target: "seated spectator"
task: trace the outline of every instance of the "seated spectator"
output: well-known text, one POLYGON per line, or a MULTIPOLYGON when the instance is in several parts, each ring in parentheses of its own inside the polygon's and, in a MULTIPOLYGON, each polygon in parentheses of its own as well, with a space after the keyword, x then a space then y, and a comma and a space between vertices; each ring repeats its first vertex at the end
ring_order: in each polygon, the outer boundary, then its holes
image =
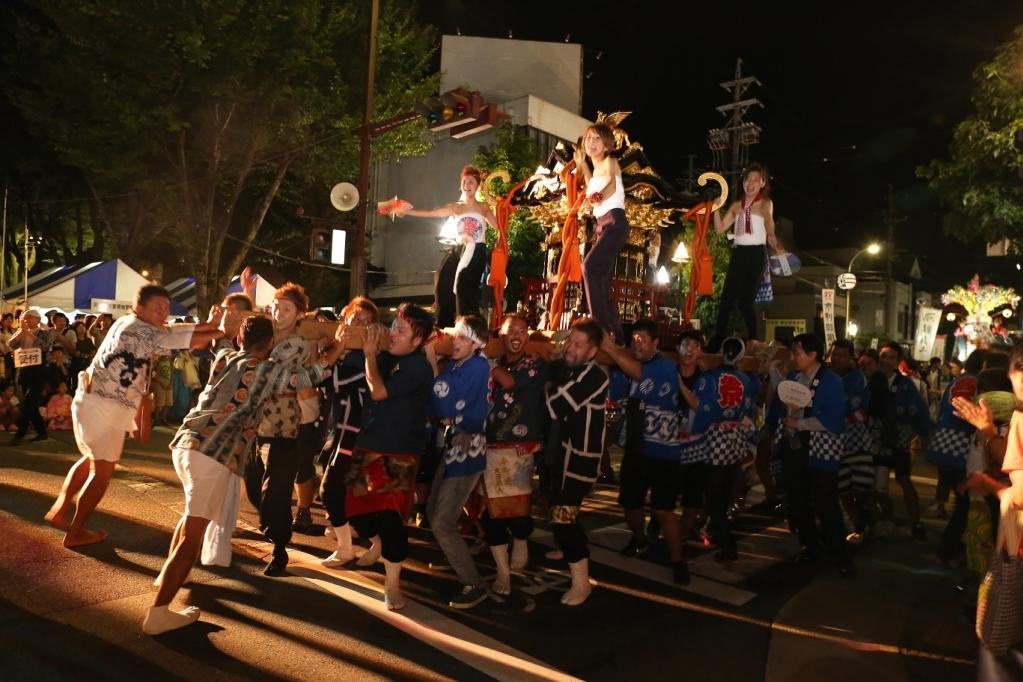
POLYGON ((68 431, 72 429, 71 408, 72 397, 68 392, 68 386, 66 382, 60 382, 57 387, 55 394, 50 397, 46 407, 46 417, 48 430, 68 431))
POLYGON ((20 413, 20 401, 16 395, 14 384, 8 384, 0 394, 0 430, 16 431, 17 427, 15 423, 20 413))

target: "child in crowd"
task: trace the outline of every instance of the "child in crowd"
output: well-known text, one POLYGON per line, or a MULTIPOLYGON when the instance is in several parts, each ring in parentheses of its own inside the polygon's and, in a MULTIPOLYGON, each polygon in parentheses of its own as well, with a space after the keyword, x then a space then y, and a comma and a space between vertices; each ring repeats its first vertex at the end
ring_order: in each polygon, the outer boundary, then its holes
POLYGON ((10 384, 5 387, 0 395, 0 430, 15 431, 17 430, 16 422, 20 413, 20 401, 16 395, 14 384, 10 384))
POLYGON ((46 414, 47 426, 49 430, 68 431, 72 429, 71 410, 71 405, 72 399, 68 391, 67 383, 62 381, 57 386, 56 393, 49 398, 46 408, 46 414))

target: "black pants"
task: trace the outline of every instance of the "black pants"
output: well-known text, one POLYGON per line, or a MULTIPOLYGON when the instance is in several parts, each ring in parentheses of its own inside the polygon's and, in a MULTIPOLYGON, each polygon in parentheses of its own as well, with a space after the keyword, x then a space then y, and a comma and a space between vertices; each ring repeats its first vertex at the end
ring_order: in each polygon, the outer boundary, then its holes
POLYGON ((328 514, 330 525, 334 527, 344 526, 348 521, 345 508, 346 492, 345 478, 348 473, 351 457, 337 453, 332 463, 325 468, 320 490, 321 499, 328 514))
POLYGON ((456 299, 456 309, 458 315, 479 314, 480 310, 480 293, 481 281, 487 262, 487 252, 485 243, 476 243, 470 262, 466 267, 456 275, 455 291, 456 299))
POLYGON ((728 507, 732 497, 734 487, 735 473, 737 465, 717 465, 707 464, 706 469, 706 497, 715 543, 726 553, 736 552, 736 542, 731 531, 731 524, 727 515, 728 507))
POLYGON ((257 439, 261 454, 264 446, 269 445, 260 498, 260 529, 267 539, 279 547, 287 545, 292 536, 292 518, 291 504, 293 488, 298 467, 297 440, 292 438, 265 438, 261 437, 257 439))
POLYGON ((805 437, 801 448, 795 449, 782 442, 782 462, 789 521, 792 529, 796 532, 802 545, 812 554, 819 550, 819 534, 814 516, 820 523, 820 532, 826 545, 839 562, 848 559, 845 541, 845 529, 838 497, 837 471, 827 471, 810 468, 808 450, 805 437))
POLYGON ((482 524, 487 544, 492 547, 507 545, 509 541, 509 535, 515 539, 524 540, 530 536, 534 528, 532 516, 494 519, 485 510, 480 519, 482 524))
POLYGON ((321 430, 313 423, 307 423, 299 426, 299 431, 296 446, 296 484, 302 484, 312 479, 316 474, 315 461, 323 445, 321 430))
POLYGON ((960 493, 957 488, 959 484, 965 479, 965 471, 956 468, 946 467, 939 467, 939 481, 944 482, 955 495, 955 505, 939 544, 937 554, 939 558, 949 560, 963 555, 965 548, 961 538, 966 528, 969 511, 969 496, 967 492, 960 493))
POLYGON ((408 539, 404 521, 398 512, 389 510, 351 517, 350 521, 360 538, 368 539, 374 536, 379 536, 381 540, 381 553, 384 559, 393 563, 401 562, 406 558, 408 551, 408 539))
POLYGON ((578 520, 578 515, 585 496, 590 492, 593 484, 573 478, 562 479, 560 468, 552 481, 553 488, 550 499, 550 507, 552 514, 551 529, 558 546, 562 551, 566 560, 571 564, 589 557, 587 538, 578 520), (574 511, 574 515, 568 517, 559 511, 560 507, 574 511))
POLYGON ((733 308, 737 306, 747 328, 748 339, 757 339, 757 322, 753 304, 758 286, 762 282, 767 261, 766 245, 755 246, 737 246, 732 249, 724 286, 719 303, 714 338, 720 341, 729 333, 729 322, 733 308))
POLYGON ((582 274, 585 286, 585 294, 590 314, 603 330, 612 332, 618 342, 624 342, 624 335, 615 302, 611 299, 609 291, 618 253, 626 243, 629 235, 629 226, 623 209, 613 209, 597 219, 597 237, 593 246, 586 255, 582 265, 582 274))
POLYGON ((46 384, 43 366, 21 368, 21 384, 24 395, 20 413, 16 423, 17 427, 16 438, 23 438, 27 433, 29 422, 33 425, 38 436, 47 437, 47 430, 46 423, 40 412, 40 408, 45 407, 46 401, 44 394, 46 384))

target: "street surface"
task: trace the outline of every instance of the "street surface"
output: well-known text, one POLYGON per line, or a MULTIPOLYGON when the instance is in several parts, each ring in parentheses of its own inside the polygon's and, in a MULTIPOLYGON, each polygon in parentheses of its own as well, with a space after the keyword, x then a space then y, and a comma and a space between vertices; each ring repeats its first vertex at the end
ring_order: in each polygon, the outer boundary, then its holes
MULTIPOLYGON (((446 600, 459 587, 452 573, 429 567, 444 560, 427 529, 411 528, 412 551, 402 576, 410 607, 389 613, 382 602, 383 569, 351 571, 323 569, 317 561, 330 553, 334 540, 323 536, 323 509, 314 505, 315 534, 295 534, 287 577, 267 578, 261 572, 271 548, 254 529, 259 519, 244 497, 231 567, 196 568, 173 606, 196 605, 203 611, 199 623, 158 637, 141 635, 140 622, 156 591, 151 585, 165 559, 170 536, 184 503, 167 447, 172 430, 158 427, 149 445, 128 441, 123 461, 91 525, 111 533, 106 543, 74 550, 63 549, 59 533, 41 521, 77 452, 69 433, 60 433, 46 443, 0 448, 0 645, 4 680, 188 679, 194 680, 334 679, 339 680, 671 680, 767 682, 818 680, 859 682, 972 680, 976 646, 955 572, 937 565, 933 555, 942 522, 926 509, 927 541, 913 542, 905 525, 860 547, 856 554, 857 578, 844 581, 830 565, 806 565, 794 560, 799 549, 779 515, 769 510, 745 512, 739 519, 741 561, 721 565, 697 538, 689 544, 693 582, 684 588, 673 584, 662 543, 640 558, 622 559, 616 550, 628 540, 613 486, 599 486, 583 510, 591 542, 591 576, 598 584, 587 604, 573 609, 558 602, 569 581, 566 563, 543 557, 553 540, 541 525, 533 537, 530 569, 514 577, 514 596, 501 604, 490 599, 469 612, 449 609, 446 600)), ((914 469, 925 508, 934 500, 933 471, 921 464, 914 469)), ((485 575, 494 571, 488 550, 476 555, 485 575)))

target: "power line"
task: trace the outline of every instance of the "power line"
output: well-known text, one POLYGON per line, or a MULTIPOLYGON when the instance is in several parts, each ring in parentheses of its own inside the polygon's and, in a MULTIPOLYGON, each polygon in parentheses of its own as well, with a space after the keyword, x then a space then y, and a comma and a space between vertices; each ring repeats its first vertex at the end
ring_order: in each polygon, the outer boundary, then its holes
MULTIPOLYGON (((143 195, 157 191, 164 191, 176 188, 186 184, 206 181, 215 177, 212 173, 206 176, 196 177, 191 177, 165 185, 159 190, 135 190, 118 193, 95 196, 76 197, 60 199, 30 200, 22 200, 14 196, 13 200, 26 205, 42 205, 66 203, 80 203, 101 200, 124 198, 143 195)), ((274 153, 253 162, 251 166, 255 169, 277 160, 287 157, 353 133, 358 127, 352 127, 343 131, 339 131, 305 143, 284 151, 274 153)), ((224 170, 220 174, 225 175, 241 170, 241 165, 234 169, 224 170)))

